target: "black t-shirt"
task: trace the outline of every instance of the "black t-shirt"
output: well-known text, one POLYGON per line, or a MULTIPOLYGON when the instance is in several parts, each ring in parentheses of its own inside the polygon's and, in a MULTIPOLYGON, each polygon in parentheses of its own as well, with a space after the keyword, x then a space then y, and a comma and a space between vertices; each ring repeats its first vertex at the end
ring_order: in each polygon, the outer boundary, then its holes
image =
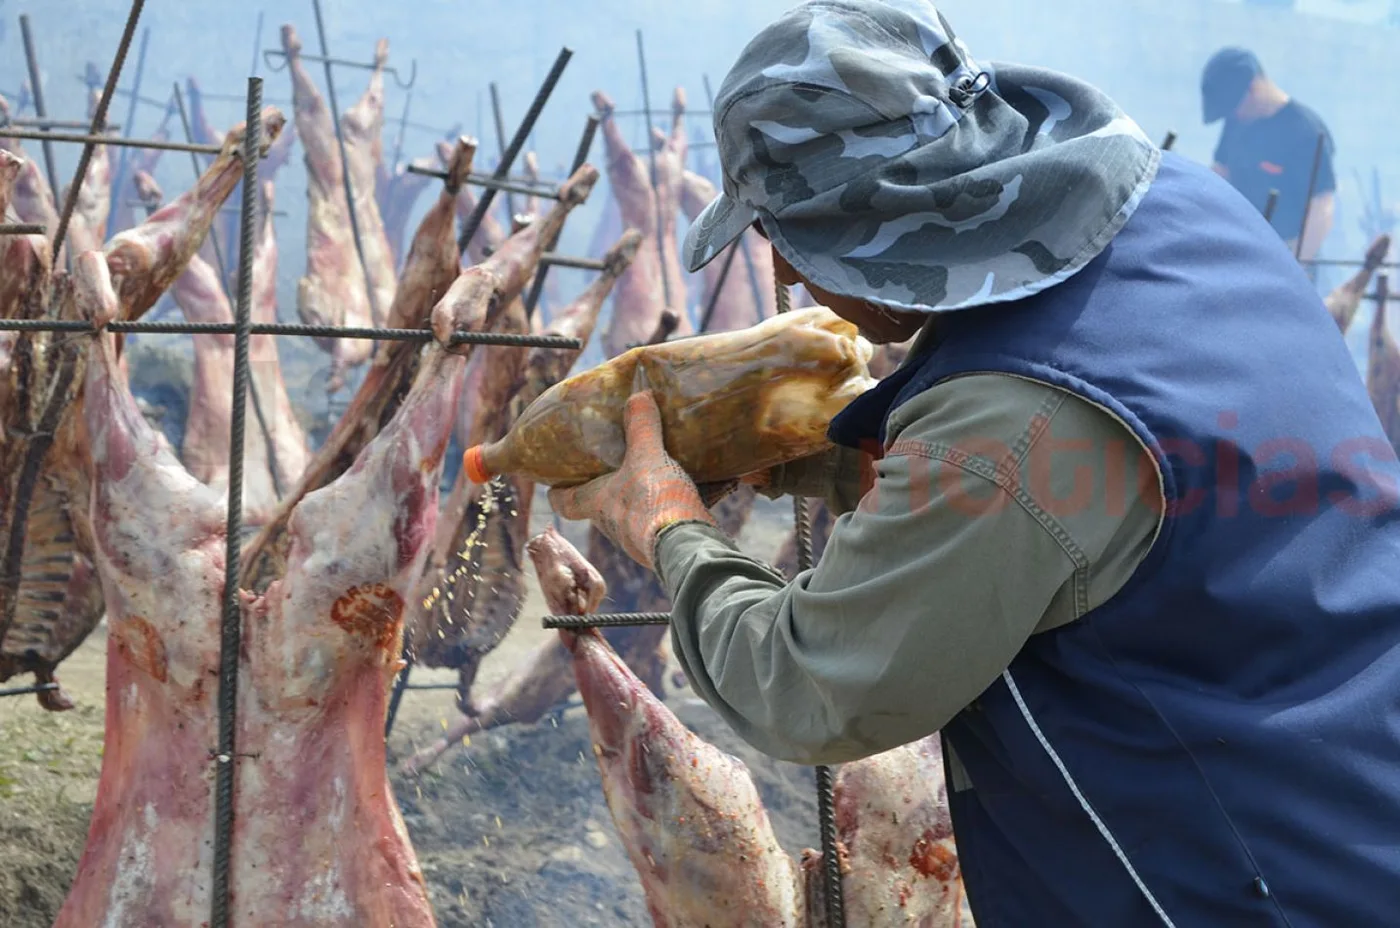
POLYGON ((1286 241, 1299 235, 1319 135, 1326 137, 1314 187, 1314 197, 1334 191, 1336 186, 1333 164, 1333 143, 1329 132, 1319 116, 1303 104, 1290 100, 1274 115, 1248 123, 1228 118, 1213 159, 1227 169, 1229 182, 1261 211, 1266 207, 1269 190, 1278 189, 1279 197, 1272 219, 1272 225, 1286 241))

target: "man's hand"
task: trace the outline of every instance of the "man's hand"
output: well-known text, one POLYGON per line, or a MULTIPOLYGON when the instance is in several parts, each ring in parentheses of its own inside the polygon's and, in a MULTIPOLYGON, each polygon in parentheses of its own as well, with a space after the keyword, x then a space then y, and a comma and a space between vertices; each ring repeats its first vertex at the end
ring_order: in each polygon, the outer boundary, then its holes
POLYGON ((627 448, 620 468, 579 487, 551 489, 548 497, 555 512, 569 520, 588 520, 639 563, 654 570, 653 551, 657 536, 663 528, 681 521, 697 521, 716 525, 693 481, 665 451, 660 413, 651 392, 642 392, 628 398, 624 420, 627 448))

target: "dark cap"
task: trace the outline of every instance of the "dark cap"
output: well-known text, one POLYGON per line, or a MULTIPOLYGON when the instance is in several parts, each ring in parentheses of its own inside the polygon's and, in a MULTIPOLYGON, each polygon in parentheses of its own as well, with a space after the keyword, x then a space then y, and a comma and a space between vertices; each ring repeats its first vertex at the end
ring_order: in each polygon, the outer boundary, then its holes
POLYGON ((1227 47, 1214 54, 1205 66, 1201 81, 1203 117, 1205 123, 1210 124, 1230 115, 1243 100, 1253 80, 1264 73, 1261 63, 1252 52, 1239 47, 1227 47))

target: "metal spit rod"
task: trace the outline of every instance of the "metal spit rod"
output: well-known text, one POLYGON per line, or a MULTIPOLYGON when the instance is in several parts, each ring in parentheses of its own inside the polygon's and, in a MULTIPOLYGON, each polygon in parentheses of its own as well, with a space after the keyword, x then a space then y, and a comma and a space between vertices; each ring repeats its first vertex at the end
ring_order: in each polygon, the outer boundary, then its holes
MULTIPOLYGON (((90 135, 98 136, 105 124, 106 116, 121 70, 130 47, 145 0, 134 0, 111 67, 108 74, 92 120, 90 135)), ((96 146, 100 137, 85 143, 71 184, 61 212, 53 243, 53 263, 57 266, 61 248, 96 146)))
POLYGON ((374 283, 369 272, 354 201, 354 190, 351 182, 347 151, 344 141, 338 104, 335 89, 332 64, 349 64, 330 57, 328 49, 320 0, 312 0, 327 83, 327 97, 331 111, 334 130, 341 160, 343 185, 347 201, 347 211, 358 258, 364 277, 372 316, 378 318, 390 308, 377 306, 374 283))
POLYGON ((242 617, 239 593, 246 396, 249 377, 249 355, 254 221, 257 199, 258 153, 261 145, 261 78, 248 78, 247 117, 244 147, 238 290, 234 318, 234 356, 226 525, 226 554, 219 662, 218 745, 215 754, 215 821, 210 928, 227 928, 230 920, 231 899, 230 870, 234 825, 234 796, 238 675, 242 617))
MULTIPOLYGON (((516 158, 525 144, 536 122, 573 54, 571 49, 564 47, 560 51, 544 80, 492 176, 499 181, 505 181, 516 158)), ((465 253, 469 243, 479 228, 494 201, 496 189, 486 188, 475 209, 463 224, 458 239, 459 253, 465 253)))
MULTIPOLYGON (((589 114, 569 172, 571 177, 586 162, 592 147, 600 122, 596 115, 589 114)), ((542 264, 537 270, 526 298, 525 305, 527 319, 531 319, 542 295, 546 278, 550 265, 542 264)), ((552 249, 557 246, 559 234, 555 234, 544 244, 547 249, 552 249)))
MULTIPOLYGON (((28 14, 21 14, 19 19, 35 111, 40 120, 47 120, 47 112, 44 100, 41 76, 30 21, 28 14)), ((52 193, 55 198, 60 194, 58 183, 54 153, 51 142, 46 137, 43 141, 42 149, 47 174, 52 193)), ((54 256, 58 254, 58 248, 54 247, 54 256)))

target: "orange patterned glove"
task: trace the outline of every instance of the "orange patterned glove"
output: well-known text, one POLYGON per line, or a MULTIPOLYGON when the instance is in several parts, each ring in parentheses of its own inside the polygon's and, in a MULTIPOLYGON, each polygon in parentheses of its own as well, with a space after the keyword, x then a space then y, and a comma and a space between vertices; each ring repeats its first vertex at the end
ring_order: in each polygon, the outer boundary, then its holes
POLYGON ((626 406, 624 422, 627 449, 619 470, 577 487, 552 489, 548 497, 555 512, 566 520, 591 520, 597 528, 639 563, 653 570, 653 550, 657 536, 663 528, 681 521, 698 521, 717 526, 690 476, 665 452, 660 412, 650 391, 631 395, 626 406))

